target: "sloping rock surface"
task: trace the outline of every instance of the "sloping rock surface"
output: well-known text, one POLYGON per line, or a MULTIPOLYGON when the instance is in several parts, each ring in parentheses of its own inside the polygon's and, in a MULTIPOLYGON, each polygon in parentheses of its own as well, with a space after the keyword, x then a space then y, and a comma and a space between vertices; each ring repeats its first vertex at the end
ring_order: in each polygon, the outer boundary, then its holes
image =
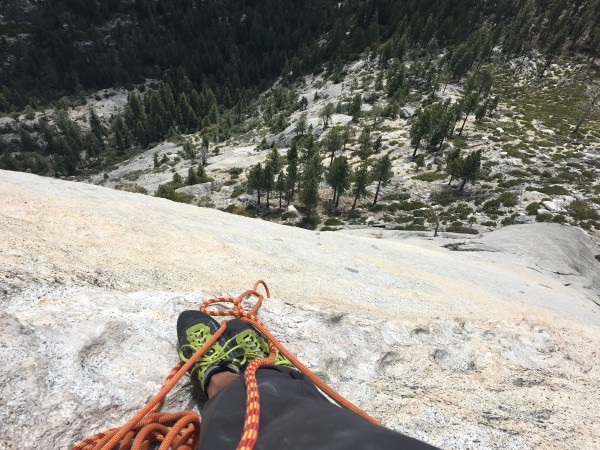
MULTIPOLYGON (((595 412, 600 408, 599 370, 600 310, 596 305, 598 261, 576 256, 600 254, 586 234, 565 227, 528 225, 511 227, 479 238, 491 251, 456 252, 443 247, 451 239, 427 239, 406 234, 389 239, 346 233, 315 233, 145 196, 0 170, 0 372, 0 448, 66 448, 90 434, 123 423, 156 392, 171 367, 177 362, 175 324, 178 313, 212 296, 237 295, 259 277, 268 281, 274 296, 261 309, 261 320, 305 363, 347 397, 387 425, 444 448, 600 448, 600 429, 595 412), (557 245, 526 247, 527 242, 538 242, 540 236, 557 245), (574 275, 559 275, 568 268, 574 275)), ((187 383, 179 383, 164 408, 168 410, 197 407, 187 383)))

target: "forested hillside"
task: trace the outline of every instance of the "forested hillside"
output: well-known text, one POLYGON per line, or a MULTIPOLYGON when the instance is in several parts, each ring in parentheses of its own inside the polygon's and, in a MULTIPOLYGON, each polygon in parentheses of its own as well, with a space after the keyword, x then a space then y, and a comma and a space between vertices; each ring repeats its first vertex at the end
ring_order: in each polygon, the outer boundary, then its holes
MULTIPOLYGON (((187 88, 183 85, 185 76, 196 90, 208 85, 215 93, 220 104, 229 108, 238 102, 240 89, 263 88, 275 77, 290 70, 296 75, 318 69, 320 63, 340 64, 367 48, 375 49, 382 44, 384 54, 402 58, 407 48, 432 46, 452 47, 456 54, 451 70, 457 77, 493 45, 500 43, 507 56, 521 55, 534 48, 544 51, 551 61, 566 45, 569 51, 578 51, 596 57, 600 48, 599 9, 597 0, 566 1, 562 0, 442 1, 406 1, 376 0, 340 2, 325 0, 314 1, 282 0, 251 1, 137 0, 130 2, 119 0, 81 2, 49 0, 35 3, 27 16, 17 15, 19 22, 3 21, 3 43, 0 58, 4 62, 0 80, 3 88, 0 106, 4 112, 39 104, 86 90, 142 82, 147 78, 159 79, 168 76, 177 91, 187 88), (481 36, 484 40, 474 41, 472 36, 481 36)), ((24 6, 17 1, 12 8, 24 6)))
MULTIPOLYGON (((44 122, 33 124, 42 139, 34 142, 20 130, 3 130, 21 132, 20 143, 4 145, 1 167, 28 168, 44 173, 48 171, 47 165, 10 162, 7 153, 19 150, 60 156, 70 160, 56 167, 55 174, 74 174, 86 166, 80 160, 89 147, 92 154, 131 144, 147 145, 163 138, 170 132, 188 132, 218 125, 218 136, 226 137, 232 125, 240 122, 249 102, 278 76, 295 77, 304 73, 341 70, 342 64, 368 49, 380 53, 385 61, 406 59, 409 52, 418 55, 431 54, 445 48, 449 52, 437 71, 458 80, 475 65, 487 59, 494 45, 500 45, 507 58, 524 55, 536 48, 544 52, 548 66, 562 51, 581 52, 591 59, 597 57, 600 46, 600 8, 597 0, 566 1, 562 0, 505 0, 493 3, 481 1, 405 1, 377 0, 340 2, 323 0, 208 1, 178 0, 125 2, 120 0, 82 2, 49 0, 35 3, 19 2, 4 7, 3 44, 0 49, 1 71, 0 112, 35 111, 51 102, 59 109, 81 101, 85 93, 113 86, 134 87, 150 79, 164 82, 161 93, 162 105, 147 100, 144 113, 148 122, 126 123, 129 139, 122 141, 123 125, 113 117, 112 132, 94 133, 109 145, 84 141, 68 131, 71 125, 64 123, 47 131, 44 122)), ((24 124, 26 134, 32 124, 24 124)))
MULTIPOLYGON (((459 198, 452 192, 438 192, 429 187, 449 176, 461 196, 466 185, 483 182, 480 196, 465 198, 473 205, 447 214, 451 224, 477 220, 467 212, 485 202, 483 222, 494 228, 503 214, 508 214, 501 224, 512 224, 519 212, 510 208, 527 200, 527 214, 534 214, 553 197, 522 197, 518 189, 565 196, 558 204, 584 200, 574 223, 593 229, 598 215, 585 199, 598 203, 594 151, 600 139, 598 127, 600 23, 600 0, 402 1, 236 1, 150 0, 94 2, 21 0, 1 7, 3 36, 0 105, 0 167, 65 178, 70 176, 181 201, 192 201, 200 188, 183 189, 214 181, 211 191, 218 195, 224 182, 226 199, 194 202, 248 214, 230 201, 246 191, 255 193, 259 208, 262 194, 279 196, 279 203, 298 200, 308 220, 322 205, 324 183, 333 189, 329 212, 344 208, 343 196, 353 211, 372 189, 372 213, 382 212, 377 200, 400 199, 409 213, 425 215, 406 227, 439 226, 439 213, 417 211, 430 203, 449 206, 459 198), (233 166, 217 168, 215 157, 251 145, 263 158, 231 159, 233 166), (389 184, 397 186, 413 168, 438 171, 414 174, 410 179, 428 183, 424 187, 405 183, 390 197, 389 184), (494 174, 493 169, 506 162, 518 168, 494 174), (136 182, 143 173, 152 179, 144 185, 136 182), (498 199, 488 199, 490 190, 500 194, 498 199)), ((559 205, 555 217, 537 214, 539 220, 568 221, 559 205)), ((377 220, 409 220, 378 213, 377 220)))

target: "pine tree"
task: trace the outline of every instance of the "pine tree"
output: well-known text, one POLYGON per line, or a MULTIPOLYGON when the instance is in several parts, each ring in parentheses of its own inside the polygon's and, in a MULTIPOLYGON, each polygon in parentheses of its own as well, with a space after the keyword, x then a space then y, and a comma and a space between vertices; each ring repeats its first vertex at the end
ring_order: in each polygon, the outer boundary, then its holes
POLYGON ((209 141, 207 136, 206 135, 202 137, 202 143, 200 152, 201 154, 201 163, 203 167, 207 164, 207 160, 209 149, 209 141))
POLYGON ((248 175, 248 187, 253 190, 257 191, 257 204, 260 205, 261 196, 261 192, 263 189, 263 182, 264 178, 262 165, 259 163, 251 168, 248 175))
POLYGON ((350 185, 350 167, 346 157, 344 156, 340 156, 335 158, 326 175, 326 181, 334 189, 332 203, 336 209, 339 204, 339 200, 344 191, 348 189, 350 185))
POLYGON ((323 108, 320 113, 320 116, 323 122, 323 129, 327 129, 332 116, 334 111, 334 105, 331 103, 327 103, 323 108))
POLYGON ((130 146, 129 135, 127 128, 123 119, 122 115, 117 115, 113 122, 112 127, 112 131, 114 135, 115 143, 116 148, 119 155, 123 155, 125 150, 130 146))
POLYGON ((269 153, 267 157, 266 164, 274 174, 277 174, 280 170, 281 169, 281 165, 279 161, 280 156, 279 153, 276 148, 273 148, 269 153))
POLYGON ((422 140, 431 130, 431 123, 432 119, 428 109, 422 110, 418 116, 414 119, 410 129, 411 144, 415 146, 412 157, 415 157, 422 140))
POLYGON ((148 136, 149 142, 155 142, 164 138, 171 123, 171 119, 169 113, 168 113, 158 92, 152 91, 151 93, 147 94, 145 98, 148 99, 148 106, 147 116, 149 117, 148 136))
POLYGON ((279 154, 274 147, 269 154, 265 163, 264 169, 262 171, 262 185, 266 194, 266 199, 267 207, 270 208, 270 194, 275 186, 275 176, 279 171, 280 167, 279 160, 279 154))
POLYGON ((189 185, 194 185, 199 183, 199 178, 197 172, 192 168, 194 167, 190 167, 188 171, 188 175, 186 179, 186 183, 189 185))
POLYGON ((304 169, 302 176, 302 189, 300 192, 300 198, 307 210, 307 220, 310 220, 311 214, 313 210, 316 206, 319 200, 318 190, 318 186, 322 176, 322 165, 318 153, 311 156, 304 169))
POLYGON ((481 158, 482 150, 477 150, 469 154, 461 165, 461 177, 463 181, 459 189, 459 193, 463 190, 466 183, 469 182, 473 182, 480 176, 481 158))
POLYGON ((480 176, 481 159, 482 151, 480 150, 474 151, 465 157, 460 156, 460 150, 456 149, 453 154, 448 156, 447 169, 451 177, 450 182, 454 179, 463 179, 458 192, 462 192, 467 182, 473 182, 480 176))
POLYGON ((461 101, 461 109, 465 116, 461 128, 459 132, 459 136, 461 136, 465 126, 467 120, 471 113, 473 113, 477 107, 478 103, 478 94, 475 92, 471 92, 464 97, 461 101))
POLYGON ((543 78, 545 73, 548 68, 556 58, 562 51, 565 42, 567 37, 567 33, 565 29, 555 37, 545 49, 546 56, 546 60, 544 65, 539 75, 539 79, 543 78))
POLYGON ((353 177, 354 185, 353 189, 354 199, 352 209, 353 210, 355 209, 358 199, 365 196, 367 192, 366 188, 369 181, 369 172, 367 163, 363 162, 354 172, 353 177))
POLYGON ((460 175, 460 167, 459 169, 461 159, 460 158, 461 148, 457 147, 452 150, 447 154, 446 161, 446 169, 450 177, 448 184, 450 186, 452 182, 457 175, 460 175))
POLYGON ((287 189, 287 182, 285 174, 281 170, 278 175, 275 188, 279 195, 279 209, 283 208, 282 207, 282 197, 284 193, 287 189))
POLYGON ((208 178, 204 167, 202 164, 199 164, 196 172, 199 180, 199 183, 202 183, 207 182, 212 180, 208 178))
POLYGON ((325 150, 331 153, 330 160, 330 167, 333 162, 334 157, 336 152, 341 149, 343 143, 343 139, 342 135, 337 127, 333 127, 326 136, 324 142, 325 150))
POLYGON ((198 124, 199 122, 197 117, 188 101, 186 94, 182 93, 179 97, 177 106, 176 113, 177 122, 181 130, 187 133, 194 131, 198 128, 198 124))
POLYGON ((351 114, 353 122, 358 122, 360 118, 361 111, 362 105, 362 99, 360 95, 361 94, 355 94, 350 104, 349 111, 350 116, 351 114))
POLYGON ((296 136, 303 136, 306 131, 307 125, 307 115, 306 113, 302 113, 299 117, 296 123, 294 130, 296 134, 296 136))
POLYGON ((167 128, 171 125, 172 121, 175 116, 176 105, 174 99, 173 94, 170 87, 167 83, 161 82, 159 88, 159 94, 163 104, 166 111, 169 115, 169 119, 168 123, 167 128))
POLYGON ((365 126, 362 131, 361 135, 360 135, 358 140, 360 147, 360 158, 365 161, 371 154, 372 145, 371 138, 371 130, 369 126, 365 126))
POLYGON ((180 185, 183 184, 183 179, 181 175, 177 172, 176 171, 173 175, 172 179, 172 183, 176 185, 180 185))
POLYGON ((191 143, 192 142, 186 141, 183 146, 183 153, 186 159, 195 159, 196 155, 195 156, 195 151, 191 143))
POLYGON ((137 91, 133 91, 128 94, 128 98, 126 106, 125 105, 124 116, 125 122, 129 129, 134 130, 138 121, 145 122, 146 120, 146 115, 144 107, 140 97, 137 91))
POLYGON ((34 152, 39 150, 38 144, 35 138, 27 131, 22 126, 19 130, 19 134, 21 142, 21 147, 24 152, 34 152))
POLYGON ((78 124, 71 120, 67 113, 64 111, 60 111, 57 116, 56 124, 65 139, 70 146, 76 149, 81 149, 83 146, 83 136, 80 128, 78 124))
POLYGON ((106 134, 106 129, 102 124, 94 109, 90 107, 89 116, 89 124, 92 132, 101 143, 102 141, 102 145, 104 144, 103 139, 106 134))
POLYGON ((298 158, 297 145, 295 141, 293 141, 287 153, 288 168, 287 169, 287 180, 290 190, 288 198, 292 198, 294 194, 295 185, 298 177, 298 158))
POLYGON ((376 205, 378 198, 379 193, 382 186, 386 186, 391 178, 393 177, 392 164, 390 157, 390 152, 378 160, 375 166, 373 171, 372 178, 377 181, 377 186, 375 195, 373 205, 376 205))

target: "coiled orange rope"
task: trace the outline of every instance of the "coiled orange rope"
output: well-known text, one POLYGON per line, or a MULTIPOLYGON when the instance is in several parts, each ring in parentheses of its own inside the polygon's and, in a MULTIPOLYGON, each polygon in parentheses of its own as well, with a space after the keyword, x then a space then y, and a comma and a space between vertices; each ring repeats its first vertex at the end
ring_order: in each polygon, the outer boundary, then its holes
MULTIPOLYGON (((158 393, 137 413, 124 425, 95 435, 77 444, 72 450, 112 450, 118 445, 118 450, 147 450, 152 443, 162 442, 158 450, 197 450, 200 434, 200 417, 193 411, 183 411, 175 413, 163 413, 158 411, 167 394, 195 363, 217 340, 225 331, 228 320, 224 320, 217 331, 185 364, 181 362, 172 369, 158 393)), ((276 339, 256 316, 264 298, 257 290, 262 284, 268 299, 270 294, 267 284, 259 279, 251 289, 244 292, 236 298, 222 297, 205 300, 200 307, 201 312, 214 316, 233 316, 249 323, 265 335, 269 343, 270 353, 267 358, 256 358, 249 365, 244 374, 247 393, 246 416, 241 440, 238 445, 238 450, 252 450, 258 438, 260 411, 258 384, 256 378, 256 372, 259 367, 274 363, 277 350, 320 389, 341 406, 355 412, 367 420, 378 425, 382 425, 354 405, 331 388, 305 366, 276 339), (217 303, 233 303, 232 309, 224 311, 207 310, 209 306, 217 303), (256 303, 249 311, 245 311, 242 305, 243 300, 250 297, 256 297, 256 303)))

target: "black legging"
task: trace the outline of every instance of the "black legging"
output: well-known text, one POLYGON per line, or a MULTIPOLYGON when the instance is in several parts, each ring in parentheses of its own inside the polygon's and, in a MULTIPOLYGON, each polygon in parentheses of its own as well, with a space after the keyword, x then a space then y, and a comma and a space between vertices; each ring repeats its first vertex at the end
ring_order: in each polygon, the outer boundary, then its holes
MULTIPOLYGON (((298 371, 280 366, 264 366, 257 371, 260 399, 260 427, 256 449, 269 450, 300 449, 306 450, 321 449, 333 450, 340 449, 400 449, 415 450, 436 449, 434 447, 394 431, 372 424, 356 414, 331 403, 319 392, 315 386, 298 371)), ((235 449, 241 437, 246 409, 246 394, 243 378, 241 377, 230 383, 220 392, 206 403, 202 409, 202 416, 200 450, 222 450, 235 449)))

